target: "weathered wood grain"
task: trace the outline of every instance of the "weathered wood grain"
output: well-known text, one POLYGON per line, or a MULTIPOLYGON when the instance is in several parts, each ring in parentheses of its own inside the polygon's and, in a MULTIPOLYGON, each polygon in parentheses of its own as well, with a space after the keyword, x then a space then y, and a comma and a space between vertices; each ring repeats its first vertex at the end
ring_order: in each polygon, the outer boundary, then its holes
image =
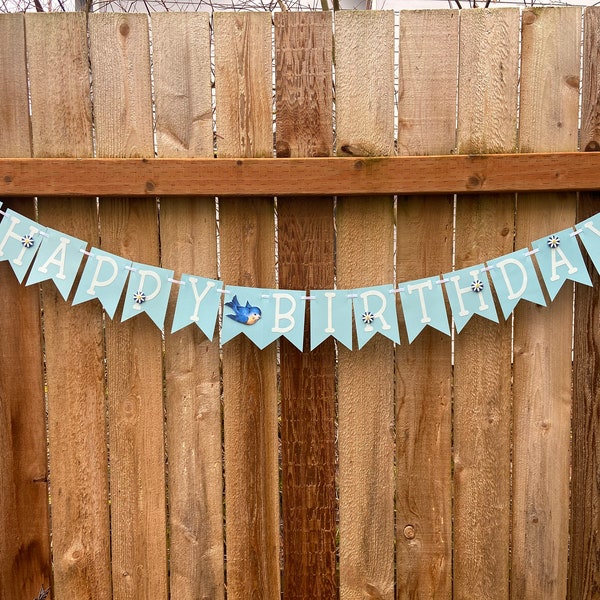
MULTIPOLYGON (((50 588, 51 572, 47 475, 46 430, 44 399, 39 291, 39 286, 25 287, 19 284, 7 262, 2 262, 0 269, 0 280, 5 318, 2 327, 3 342, 0 348, 0 490, 0 599, 33 598, 42 587, 50 588)), ((16 15, 0 15, 0 156, 32 156, 28 109, 24 16, 16 15)), ((4 199, 3 209, 10 208, 29 218, 34 218, 34 205, 31 198, 4 199)))
MULTIPOLYGON (((396 548, 397 598, 403 600, 422 595, 429 598, 450 599, 452 592, 452 571, 451 386, 451 342, 450 337, 427 327, 410 345, 403 343, 396 348, 396 427, 397 457, 396 548)), ((456 64, 458 56, 458 11, 438 11, 434 14, 421 11, 411 11, 400 15, 400 45, 399 152, 421 154, 452 151, 455 144, 455 108, 450 109, 448 99, 457 97, 457 79, 443 73, 441 58, 449 64, 456 64)), ((445 195, 434 199, 433 211, 429 200, 422 196, 399 196, 397 203, 397 280, 401 282, 445 272, 452 269, 453 226, 453 197, 445 195)))
MULTIPOLYGON (((143 314, 121 323, 118 309, 114 320, 106 319, 106 366, 110 452, 110 474, 112 541, 112 579, 115 599, 139 600, 154 596, 162 598, 167 596, 167 547, 166 532, 162 346, 161 333, 143 314)), ((89 14, 96 142, 96 151, 99 156, 154 156, 151 103, 148 22, 144 15, 116 14, 89 14)), ((101 199, 100 206, 101 248, 137 262, 159 265, 157 203, 125 198, 101 199)))
POLYGON ((41 194, 60 196, 88 195, 117 196, 124 194, 154 199, 157 193, 162 197, 172 195, 262 196, 266 195, 293 196, 301 200, 312 195, 444 194, 451 193, 475 194, 490 192, 588 190, 600 190, 600 154, 589 152, 560 152, 531 154, 485 155, 411 156, 358 158, 336 157, 275 159, 271 158, 247 159, 106 159, 0 159, 0 195, 7 196, 41 194))
POLYGON ((0 55, 0 157, 31 157, 31 142, 27 92, 27 75, 24 21, 24 16, 19 14, 0 15, 0 38, 2 45, 0 55))
MULTIPOLYGON (((346 600, 370 597, 392 600, 394 596, 394 358, 394 343, 376 335, 360 352, 338 345, 338 428, 340 508, 340 598, 346 600), (365 364, 371 376, 365 378, 365 364)), ((370 155, 393 153, 394 135, 394 12, 348 11, 337 14, 335 25, 337 154, 370 155), (371 68, 376 61, 378 69, 371 68)), ((336 210, 336 271, 338 288, 343 289, 390 283, 394 276, 394 207, 393 196, 338 198, 336 210), (378 265, 374 271, 369 265, 378 265)))
POLYGON ((451 154, 455 148, 456 106, 454 101, 457 93, 455 68, 458 60, 457 34, 459 12, 452 10, 437 11, 403 11, 400 15, 400 46, 405 48, 399 54, 398 114, 398 152, 402 155, 414 155, 451 154))
MULTIPOLYGON (((328 339, 311 353, 301 353, 286 340, 282 340, 280 351, 281 381, 281 408, 283 547, 284 572, 283 592, 286 599, 331 598, 338 595, 335 542, 337 520, 335 478, 335 354, 333 341, 328 339)), ((330 13, 285 13, 275 13, 276 112, 277 116, 276 152, 278 157, 327 156, 332 153, 332 26, 330 13)), ((279 250, 279 286, 285 289, 332 288, 334 279, 333 259, 334 241, 332 198, 316 197, 295 203, 291 198, 278 198, 279 250)))
MULTIPOLYGON (((165 331, 165 377, 168 471, 170 596, 184 600, 203 598, 222 599, 224 595, 222 448, 219 347, 193 324, 177 332, 165 331)), ((205 13, 152 13, 154 95, 156 107, 157 150, 160 157, 207 157, 213 154, 209 16, 205 13)), ((160 205, 161 262, 177 272, 215 278, 217 274, 217 251, 215 197, 162 197, 160 205)), ((175 285, 165 322, 170 323, 175 310, 177 289, 175 285)))
MULTIPOLYGON (((98 303, 92 302, 72 307, 63 299, 52 281, 42 283, 48 407, 50 489, 52 504, 53 587, 56 599, 111 599, 108 476, 106 437, 102 310, 98 303)), ((32 114, 32 143, 35 156, 92 156, 92 126, 86 24, 85 14, 58 14, 50 15, 27 14, 26 27, 32 114)), ((95 197, 81 199, 63 199, 58 207, 52 199, 39 198, 38 217, 46 225, 97 245, 99 238, 95 197)))
MULTIPOLYGON (((598 376, 598 345, 599 317, 598 313, 600 277, 588 258, 586 263, 592 279, 593 287, 578 285, 575 294, 574 369, 572 423, 571 514, 567 597, 571 599, 592 600, 600 595, 600 484, 598 477, 600 462, 598 397, 600 382, 598 376)), ((600 150, 600 127, 598 102, 600 87, 597 65, 599 60, 600 9, 594 7, 585 10, 582 97, 582 114, 580 148, 588 150, 600 150)), ((580 193, 578 197, 577 214, 578 223, 600 211, 600 199, 597 193, 580 193)))
MULTIPOLYGON (((223 346, 224 446, 226 489, 227 591, 229 599, 261 598, 277 600, 280 596, 280 548, 277 375, 277 349, 275 343, 261 351, 243 335, 223 346)), ((215 78, 217 105, 217 150, 220 157, 272 156, 272 56, 271 19, 269 14, 220 14, 215 17, 215 78)), ((239 198, 220 198, 221 272, 224 279, 238 285, 275 288, 275 218, 273 198, 239 198)))
MULTIPOLYGON (((512 423, 512 319, 505 321, 499 309, 499 324, 475 316, 455 340, 453 441, 454 445, 454 548, 453 587, 454 600, 473 598, 507 600, 509 593, 511 429, 512 423)), ((459 91, 457 140, 459 153, 508 152, 515 149, 517 130, 517 104, 520 22, 519 9, 501 11, 485 10, 460 13, 459 91)), ((494 195, 458 196, 456 209, 455 268, 461 269, 514 251, 515 195, 494 195)))
MULTIPOLYGON (((542 308, 529 303, 520 303, 514 314, 513 541, 511 576, 511 597, 556 600, 566 596, 569 505, 571 382, 571 351, 573 287, 567 283, 549 307, 542 308)), ((577 128, 581 11, 577 8, 527 9, 523 14, 522 43, 520 144, 522 151, 573 150, 577 148, 577 128)), ((545 234, 567 227, 575 222, 575 194, 518 194, 515 247, 522 247, 545 234)))

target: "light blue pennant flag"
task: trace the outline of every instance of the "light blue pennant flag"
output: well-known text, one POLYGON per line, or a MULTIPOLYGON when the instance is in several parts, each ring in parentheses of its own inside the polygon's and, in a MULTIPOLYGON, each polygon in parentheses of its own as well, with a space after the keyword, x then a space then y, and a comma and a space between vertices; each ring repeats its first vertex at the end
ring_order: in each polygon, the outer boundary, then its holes
POLYGON ((443 292, 439 277, 431 277, 400 284, 400 296, 408 335, 409 343, 412 343, 419 333, 428 325, 450 336, 450 330, 443 292))
POLYGON ((214 280, 187 274, 182 274, 181 281, 171 332, 175 332, 191 324, 196 324, 212 342, 221 298, 222 282, 214 280))
POLYGON ((174 271, 134 262, 131 267, 121 321, 127 320, 145 311, 159 329, 163 328, 171 286, 169 279, 173 278, 174 271))
POLYGON ((377 286, 352 290, 354 314, 359 349, 363 347, 377 332, 397 343, 400 343, 394 288, 392 285, 377 286))
POLYGON ((553 300, 567 279, 591 286, 592 284, 584 262, 578 242, 572 234, 574 229, 568 228, 551 235, 532 242, 533 248, 537 250, 535 256, 551 300, 553 300))
POLYGON ((39 232, 46 232, 46 228, 8 208, 4 213, 4 217, 0 224, 0 261, 7 260, 21 284, 41 244, 42 238, 39 232))
POLYGON ((88 243, 58 231, 48 228, 45 233, 28 278, 26 286, 48 280, 52 280, 65 300, 68 298, 71 289, 83 258, 83 252, 88 243))
POLYGON ((113 318, 129 273, 128 268, 132 265, 131 261, 97 248, 92 248, 86 263, 72 303, 74 305, 94 299, 98 299, 110 318, 113 318))
POLYGON ((490 273, 493 282, 497 297, 502 309, 504 317, 506 320, 514 309, 520 299, 524 299, 542 306, 546 305, 544 297, 533 262, 527 248, 525 248, 492 260, 487 263, 491 268, 490 273))
POLYGON ((576 225, 576 230, 580 232, 579 236, 597 271, 600 273, 600 213, 599 213, 576 225))
POLYGON ((352 346, 352 299, 348 297, 348 292, 340 290, 313 290, 309 293, 312 297, 310 307, 310 343, 311 351, 324 341, 327 337, 332 336, 351 350, 352 346))
POLYGON ((224 307, 221 334, 221 343, 225 344, 239 334, 242 333, 261 349, 267 346, 281 336, 285 337, 301 350, 303 349, 305 302, 305 292, 301 291, 252 288, 235 286, 228 286, 224 307))
POLYGON ((447 293, 457 331, 458 334, 474 314, 478 314, 497 323, 498 319, 484 264, 474 266, 444 274, 447 293))

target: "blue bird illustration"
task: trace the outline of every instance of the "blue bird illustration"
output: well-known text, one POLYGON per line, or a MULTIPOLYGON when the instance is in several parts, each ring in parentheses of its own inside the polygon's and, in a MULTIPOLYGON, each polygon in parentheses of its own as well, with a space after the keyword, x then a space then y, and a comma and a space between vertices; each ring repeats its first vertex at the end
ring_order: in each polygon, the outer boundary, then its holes
POLYGON ((237 322, 247 325, 253 325, 261 318, 262 314, 260 308, 252 306, 247 300, 245 307, 238 302, 237 295, 234 295, 232 301, 224 304, 234 310, 234 314, 227 314, 227 316, 237 322))

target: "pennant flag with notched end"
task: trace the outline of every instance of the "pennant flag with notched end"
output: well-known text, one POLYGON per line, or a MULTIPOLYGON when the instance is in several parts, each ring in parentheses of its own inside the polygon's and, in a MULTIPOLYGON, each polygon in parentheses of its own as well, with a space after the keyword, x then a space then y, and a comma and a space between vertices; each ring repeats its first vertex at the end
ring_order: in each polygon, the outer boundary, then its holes
POLYGON ((173 278, 174 271, 139 263, 131 263, 130 272, 121 321, 125 321, 145 311, 159 329, 163 328, 171 286, 169 279, 173 278))
POLYGON ((493 282, 497 297, 502 309, 504 317, 506 320, 514 309, 520 299, 524 299, 542 306, 546 305, 542 289, 539 282, 532 259, 528 252, 527 248, 525 248, 487 262, 488 266, 492 267, 490 273, 493 282))
POLYGON ((350 290, 354 297, 353 301, 354 315, 359 349, 363 347, 375 334, 379 333, 399 344, 400 342, 394 288, 391 284, 350 290))
POLYGON ((599 213, 576 225, 576 229, 579 233, 580 238, 597 271, 600 273, 600 213, 599 213))
POLYGON ((212 341, 222 295, 222 282, 183 273, 181 280, 171 332, 175 332, 191 324, 196 324, 208 339, 212 341))
POLYGON ((537 250, 535 256, 551 300, 554 299, 566 280, 571 280, 591 286, 592 284, 584 262, 578 242, 572 234, 574 229, 568 228, 551 235, 532 242, 532 246, 537 250))
POLYGON ((110 318, 113 318, 129 274, 127 267, 131 267, 132 261, 123 258, 94 247, 90 252, 72 303, 74 305, 94 299, 98 299, 110 318))
POLYGON ((446 288, 457 333, 460 332, 474 314, 478 314, 497 323, 498 319, 484 264, 474 266, 444 274, 446 288))
POLYGON ((292 290, 265 289, 234 286, 228 286, 224 306, 221 333, 221 344, 225 343, 242 333, 261 349, 267 346, 281 336, 285 337, 299 349, 303 349, 305 303, 305 292, 292 290))
POLYGON ((8 261, 19 282, 22 282, 41 245, 42 237, 39 232, 46 233, 46 228, 8 208, 0 224, 0 261, 8 261))
POLYGON ((340 290, 314 290, 309 293, 312 297, 310 307, 310 346, 312 351, 328 337, 332 336, 351 350, 352 346, 352 299, 348 297, 348 292, 340 290))
POLYGON ((426 326, 430 326, 450 336, 450 330, 443 292, 439 277, 431 277, 423 279, 402 283, 400 287, 400 296, 409 340, 410 344, 426 326))
POLYGON ((41 244, 30 272, 26 285, 30 285, 47 280, 52 280, 65 300, 67 300, 83 258, 83 251, 87 247, 87 242, 73 237, 52 229, 47 228, 41 244))

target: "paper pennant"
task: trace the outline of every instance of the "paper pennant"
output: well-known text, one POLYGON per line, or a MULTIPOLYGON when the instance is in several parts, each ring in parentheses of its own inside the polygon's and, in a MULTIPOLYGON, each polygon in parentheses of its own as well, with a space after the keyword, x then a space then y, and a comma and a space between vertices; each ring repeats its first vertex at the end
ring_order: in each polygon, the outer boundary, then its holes
POLYGON ((113 254, 108 253, 98 248, 92 248, 88 258, 73 300, 73 306, 93 299, 98 299, 110 318, 113 318, 129 273, 127 267, 131 266, 132 262, 113 254))
POLYGON ((569 228, 532 242, 532 246, 537 250, 535 256, 551 300, 555 298, 558 292, 567 280, 571 280, 591 286, 592 284, 588 273, 576 237, 571 235, 574 229, 569 228))
POLYGON ((457 332, 460 332, 475 313, 495 322, 499 322, 490 288, 484 265, 480 264, 475 266, 448 273, 444 277, 448 297, 457 332))
POLYGON ((139 263, 132 263, 121 320, 124 321, 145 311, 159 329, 163 329, 171 285, 169 279, 173 277, 173 271, 139 263))
POLYGON ((351 350, 352 346, 352 298, 348 298, 348 292, 339 290, 313 290, 309 293, 312 298, 310 305, 310 345, 312 350, 324 341, 327 337, 332 336, 351 350))
POLYGON ((68 298, 80 265, 84 256, 82 252, 88 246, 86 242, 52 229, 47 228, 26 283, 26 286, 48 280, 52 280, 65 300, 68 298))
POLYGON ((42 238, 40 231, 45 232, 46 228, 31 220, 7 208, 0 226, 0 261, 7 260, 21 284, 39 249, 42 238))
POLYGON ((519 300, 524 299, 542 306, 546 305, 544 297, 533 262, 526 248, 487 262, 488 266, 493 268, 489 271, 505 320, 512 313, 519 300))
POLYGON ((181 280, 171 332, 175 332, 191 324, 198 326, 208 338, 212 341, 221 299, 222 282, 215 280, 183 274, 181 280))
POLYGON ((600 213, 576 225, 576 230, 580 232, 579 236, 597 271, 600 273, 600 213))
POLYGON ((355 289, 350 292, 354 295, 353 301, 354 315, 359 350, 378 332, 396 343, 400 343, 394 289, 392 285, 384 285, 372 287, 355 289))
POLYGON ((221 334, 221 343, 224 344, 240 334, 244 334, 260 348, 264 348, 281 336, 285 337, 301 350, 303 349, 305 303, 303 291, 266 289, 232 286, 228 286, 223 314, 221 334))
POLYGON ((410 344, 426 326, 430 326, 450 336, 450 330, 442 288, 439 277, 432 277, 401 284, 400 295, 409 341, 410 344))

